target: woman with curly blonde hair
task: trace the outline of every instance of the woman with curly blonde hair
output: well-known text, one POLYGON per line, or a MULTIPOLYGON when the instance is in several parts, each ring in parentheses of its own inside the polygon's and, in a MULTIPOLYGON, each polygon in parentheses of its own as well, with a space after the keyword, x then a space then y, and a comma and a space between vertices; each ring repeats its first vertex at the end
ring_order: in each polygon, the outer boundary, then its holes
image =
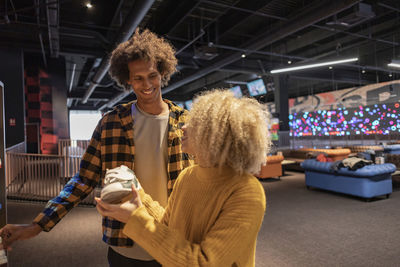
POLYGON ((252 174, 259 172, 261 165, 265 163, 266 155, 270 147, 270 140, 268 130, 268 113, 263 106, 253 99, 246 98, 236 99, 230 91, 216 90, 202 94, 196 98, 183 131, 182 146, 183 150, 195 156, 196 164, 183 170, 177 180, 166 208, 164 209, 141 189, 132 188, 133 195, 131 200, 118 205, 107 204, 98 199, 97 208, 102 215, 109 216, 126 223, 123 232, 148 251, 162 266, 255 266, 255 258, 256 238, 262 222, 266 206, 265 194, 262 186, 252 174))

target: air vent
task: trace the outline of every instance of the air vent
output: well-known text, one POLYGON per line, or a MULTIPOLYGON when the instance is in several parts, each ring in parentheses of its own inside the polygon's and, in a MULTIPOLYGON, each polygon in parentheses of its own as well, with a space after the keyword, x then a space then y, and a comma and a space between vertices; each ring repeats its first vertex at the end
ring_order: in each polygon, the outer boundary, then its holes
POLYGON ((376 16, 372 9, 371 5, 363 3, 360 3, 356 5, 355 4, 354 8, 347 11, 345 11, 339 14, 332 20, 327 22, 326 24, 332 26, 345 27, 352 27, 372 18, 376 16))

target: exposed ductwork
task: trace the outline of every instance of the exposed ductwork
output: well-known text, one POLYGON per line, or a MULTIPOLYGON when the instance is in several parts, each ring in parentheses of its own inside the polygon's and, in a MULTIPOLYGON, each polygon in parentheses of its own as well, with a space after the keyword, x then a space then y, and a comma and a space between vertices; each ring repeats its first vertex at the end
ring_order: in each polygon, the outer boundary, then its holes
MULTIPOLYGON (((263 48, 292 34, 301 30, 346 9, 360 2, 360 0, 353 0, 333 1, 325 1, 315 6, 310 10, 300 13, 292 19, 281 23, 283 25, 277 29, 267 32, 260 37, 252 39, 244 45, 243 49, 248 50, 258 50, 263 48)), ((240 59, 243 53, 239 52, 236 52, 216 62, 212 65, 201 70, 163 89, 163 94, 165 94, 219 69, 232 63, 240 59)))
MULTIPOLYGON (((122 24, 121 30, 119 35, 116 39, 114 43, 117 44, 128 40, 132 35, 139 24, 143 19, 153 4, 155 0, 137 0, 134 4, 126 18, 123 25, 122 24)), ((103 57, 102 62, 99 68, 93 78, 82 100, 82 103, 86 103, 89 98, 103 78, 108 71, 110 66, 109 63, 108 55, 103 57)))
POLYGON ((59 2, 57 1, 46 0, 46 10, 47 18, 48 30, 49 42, 50 52, 50 56, 54 58, 58 58, 59 54, 60 47, 59 32, 59 2))

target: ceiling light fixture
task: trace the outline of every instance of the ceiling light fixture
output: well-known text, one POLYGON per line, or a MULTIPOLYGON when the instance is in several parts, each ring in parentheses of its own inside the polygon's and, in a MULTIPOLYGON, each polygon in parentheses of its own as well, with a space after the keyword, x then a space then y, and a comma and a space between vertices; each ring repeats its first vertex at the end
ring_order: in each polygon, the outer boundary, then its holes
POLYGON ((400 68, 400 60, 392 60, 392 62, 388 64, 389 67, 393 67, 400 68))
POLYGON ((244 58, 247 56, 244 54, 242 54, 241 57, 244 58))
POLYGON ((297 66, 293 67, 280 69, 272 70, 270 72, 271 74, 278 73, 287 72, 305 69, 315 68, 323 66, 332 65, 338 64, 351 62, 358 61, 358 58, 350 58, 348 59, 344 59, 326 62, 317 63, 313 64, 297 66))
POLYGON ((86 7, 90 9, 91 8, 94 6, 89 2, 87 4, 86 2, 86 7))

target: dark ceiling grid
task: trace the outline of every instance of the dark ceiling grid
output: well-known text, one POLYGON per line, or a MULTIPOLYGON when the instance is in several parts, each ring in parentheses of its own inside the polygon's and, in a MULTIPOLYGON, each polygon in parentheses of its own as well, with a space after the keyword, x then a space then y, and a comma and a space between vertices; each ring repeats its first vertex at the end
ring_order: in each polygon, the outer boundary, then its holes
MULTIPOLYGON (((245 31, 241 31, 236 28, 239 26, 245 24, 248 19, 252 17, 256 14, 263 14, 266 16, 262 16, 266 24, 272 23, 270 22, 274 20, 274 15, 269 16, 265 13, 258 12, 258 10, 268 5, 270 1, 256 1, 254 4, 254 1, 241 1, 236 4, 238 5, 231 5, 231 6, 213 1, 205 1, 207 4, 225 8, 227 9, 231 9, 230 13, 223 16, 219 21, 219 34, 218 38, 221 43, 233 45, 239 45, 243 38, 243 37, 247 38, 253 35, 245 31)), ((249 24, 253 26, 255 25, 249 24)))
MULTIPOLYGON (((225 3, 213 1, 202 1, 202 3, 207 5, 207 8, 211 8, 212 6, 222 8, 226 10, 231 10, 231 13, 224 13, 218 21, 218 29, 219 31, 218 40, 222 39, 222 36, 226 35, 228 31, 231 36, 235 25, 242 24, 245 19, 253 15, 260 8, 265 6, 267 1, 258 1, 256 6, 254 2, 244 1, 238 1, 229 5, 225 3), (249 8, 253 8, 249 12, 249 8), (233 24, 232 21, 236 21, 233 24)), ((227 86, 223 82, 221 83, 224 79, 229 79, 238 74, 225 71, 224 75, 218 74, 219 80, 215 81, 215 79, 208 79, 209 81, 207 85, 203 80, 208 80, 205 78, 201 78, 199 82, 194 82, 191 87, 195 89, 207 88, 211 88, 219 82, 221 86, 227 86)), ((185 89, 183 88, 174 93, 174 97, 176 97, 175 95, 187 94, 193 91, 193 89, 185 89)), ((213 44, 213 47, 218 48, 222 48, 222 46, 219 46, 219 42, 215 41, 213 44)), ((233 50, 236 48, 232 46, 227 50, 233 50)), ((241 52, 246 52, 245 50, 241 50, 241 52)), ((228 48, 224 45, 224 49, 228 48)))
MULTIPOLYGON (((378 69, 370 66, 368 66, 364 68, 369 70, 374 69, 378 69)), ((330 47, 330 48, 326 50, 331 51, 333 50, 334 53, 335 51, 336 50, 331 48, 333 47, 330 47)), ((299 41, 295 38, 293 42, 295 43, 299 43, 299 41)), ((390 42, 383 40, 381 41, 385 41, 382 43, 390 43, 390 42)), ((298 50, 295 54, 301 54, 298 50)), ((360 67, 356 65, 353 67, 358 68, 360 67)), ((330 53, 326 53, 325 56, 328 56, 329 54, 330 53)), ((329 32, 326 31, 326 34, 329 35, 329 32)), ((353 44, 355 47, 354 42, 354 37, 353 40, 353 44)), ((274 50, 277 51, 281 51, 278 49, 274 50)), ((349 34, 347 34, 347 36, 352 36, 349 34)), ((305 31, 306 32, 310 32, 309 30, 305 31)), ((313 27, 316 26, 314 25, 310 26, 313 27)), ((382 68, 378 70, 384 70, 382 68)), ((322 28, 327 28, 325 27, 319 27, 322 28)), ((374 39, 372 38, 367 38, 370 39, 374 39)), ((323 54, 318 54, 321 55, 325 55, 323 54)), ((353 34, 353 36, 355 35, 357 34, 353 34)), ((319 53, 316 53, 313 55, 317 54, 319 53)), ((295 77, 295 74, 294 76, 291 77, 295 77)), ((306 40, 308 39, 306 38, 305 38, 306 40)), ((298 46, 301 47, 301 45, 298 46)), ((387 70, 384 71, 387 72, 387 70)), ((310 77, 311 79, 313 78, 311 77, 310 77)), ((380 41, 382 40, 377 40, 380 41)), ((315 36, 314 34, 313 36, 315 36)))
MULTIPOLYGON (((308 10, 299 13, 288 21, 282 23, 283 26, 273 30, 267 31, 263 34, 252 39, 243 44, 243 48, 253 50, 259 50, 281 39, 321 20, 347 8, 358 2, 359 1, 341 1, 340 3, 328 1, 321 2, 317 5, 312 7, 308 10)), ((174 90, 208 74, 235 62, 240 59, 241 53, 234 53, 228 56, 225 56, 212 64, 211 65, 200 70, 194 74, 187 77, 163 89, 166 94, 167 93, 174 90)))
MULTIPOLYGON (((331 36, 325 38, 325 43, 332 44, 334 45, 338 43, 345 43, 345 41, 341 41, 341 39, 347 39, 348 41, 352 41, 357 40, 361 42, 364 40, 374 42, 382 44, 397 45, 399 44, 391 40, 387 40, 379 33, 377 28, 377 24, 375 24, 374 27, 368 27, 364 30, 359 27, 364 25, 357 25, 357 29, 353 29, 349 27, 348 31, 339 31, 335 30, 331 36), (350 32, 350 30, 358 32, 356 33, 350 32), (356 37, 354 38, 351 37, 356 37)), ((388 25, 387 21, 385 21, 385 25, 388 25)), ((313 59, 317 59, 314 56, 313 59)), ((317 53, 321 54, 320 52, 317 53)))
MULTIPOLYGON (((327 68, 289 73, 289 96, 305 95, 311 90, 315 93, 399 78, 400 70, 391 69, 386 66, 393 58, 399 58, 398 49, 400 41, 400 0, 323 1, 283 0, 250 1, 246 0, 200 0, 192 1, 156 0, 140 23, 140 28, 147 28, 171 40, 178 52, 179 72, 172 77, 166 97, 180 101, 190 99, 197 91, 209 88, 239 84, 261 76, 267 81, 271 80, 270 70, 282 66, 288 66, 288 60, 292 61, 292 65, 302 62, 314 62, 336 57, 359 56, 360 60, 353 64, 337 65, 331 71, 327 68), (358 14, 359 3, 367 5, 375 14, 358 14), (340 24, 345 19, 350 19, 351 23, 346 26, 340 24), (307 10, 301 18, 295 16, 307 10), (241 58, 241 54, 246 54, 246 58, 241 58), (344 7, 335 9, 335 5, 344 7)), ((83 0, 23 0, 13 1, 14 7, 9 4, 5 14, 4 4, 0 4, 0 47, 22 47, 26 52, 42 53, 47 57, 56 54, 51 24, 58 19, 59 55, 66 58, 67 82, 69 87, 73 69, 75 71, 69 101, 74 109, 98 109, 121 92, 107 75, 97 85, 96 89, 85 104, 80 101, 99 66, 99 60, 107 55, 113 48, 115 39, 129 11, 137 0, 93 1, 94 8, 90 10, 85 8, 83 0), (50 23, 45 14, 51 3, 58 3, 59 11, 50 23), (36 13, 39 6, 40 16, 36 13)), ((267 101, 273 101, 273 94, 267 94, 267 101)), ((124 102, 135 98, 133 94, 125 98, 124 102)))
MULTIPOLYGON (((263 13, 262 13, 255 11, 250 11, 246 9, 242 8, 241 7, 240 11, 244 11, 245 13, 252 14, 252 15, 256 14, 260 16, 261 14, 261 17, 263 13)), ((280 20, 285 20, 287 19, 281 18, 279 17, 280 20)), ((249 25, 252 25, 252 23, 249 23, 249 25)), ((271 16, 270 14, 269 16, 271 16)), ((242 20, 241 22, 243 22, 242 20)))
MULTIPOLYGON (((317 26, 315 23, 314 25, 310 26, 313 27, 323 29, 325 32, 326 36, 332 35, 332 32, 335 34, 343 33, 347 35, 359 36, 360 35, 349 33, 347 33, 343 31, 338 30, 332 31, 332 28, 330 27, 317 26)), ((292 51, 288 50, 291 52, 295 52, 295 54, 302 54, 297 51, 292 51)), ((308 29, 303 30, 306 32, 310 32, 310 30, 308 29)), ((299 41, 297 40, 292 41, 295 43, 299 43, 299 41)), ((335 49, 329 48, 330 52, 331 51, 335 49)), ((317 36, 313 33, 312 33, 315 38, 317 36)), ((280 42, 284 43, 285 39, 280 42)), ((303 38, 303 40, 307 40, 307 38, 303 38)), ((291 35, 289 38, 293 38, 291 35)), ((279 51, 279 49, 276 49, 276 51, 279 51)), ((374 39, 372 38, 366 38, 369 39, 374 39)), ((377 40, 380 41, 385 41, 383 40, 377 40)), ((312 60, 310 59, 309 59, 305 61, 312 60)), ((303 47, 302 49, 304 50, 305 48, 303 47)), ((300 36, 302 35, 300 32, 300 36)), ((312 43, 315 44, 315 43, 316 42, 312 43)), ((301 45, 298 46, 301 47, 301 45)), ((385 42, 387 42, 386 40, 385 42)), ((285 44, 287 44, 286 42, 285 44)), ((315 59, 314 57, 313 59, 315 59)), ((311 38, 310 39, 311 41, 311 38)))
MULTIPOLYGON (((341 44, 341 49, 340 53, 343 55, 354 55, 360 53, 360 65, 364 65, 363 68, 373 70, 378 70, 378 68, 374 68, 368 61, 367 63, 368 57, 363 54, 369 54, 368 48, 362 49, 369 44, 378 44, 382 47, 393 47, 393 45, 398 45, 398 43, 391 40, 390 42, 378 42, 376 38, 365 39, 363 38, 358 40, 350 37, 351 36, 341 36, 336 36, 326 37, 324 41, 320 40, 321 44, 313 50, 309 49, 310 50, 303 49, 307 54, 302 53, 302 51, 298 50, 294 52, 297 54, 302 54, 307 57, 314 60, 331 55, 336 53, 334 46, 336 44, 341 44), (345 50, 351 50, 346 52, 345 50)), ((367 30, 369 35, 385 38, 386 37, 379 32, 381 31, 385 31, 385 29, 381 28, 377 25, 367 30)), ((383 26, 387 27, 389 23, 387 21, 383 26)), ((387 71, 386 69, 380 68, 380 71, 387 71)), ((379 65, 383 65, 381 61, 379 65)))

